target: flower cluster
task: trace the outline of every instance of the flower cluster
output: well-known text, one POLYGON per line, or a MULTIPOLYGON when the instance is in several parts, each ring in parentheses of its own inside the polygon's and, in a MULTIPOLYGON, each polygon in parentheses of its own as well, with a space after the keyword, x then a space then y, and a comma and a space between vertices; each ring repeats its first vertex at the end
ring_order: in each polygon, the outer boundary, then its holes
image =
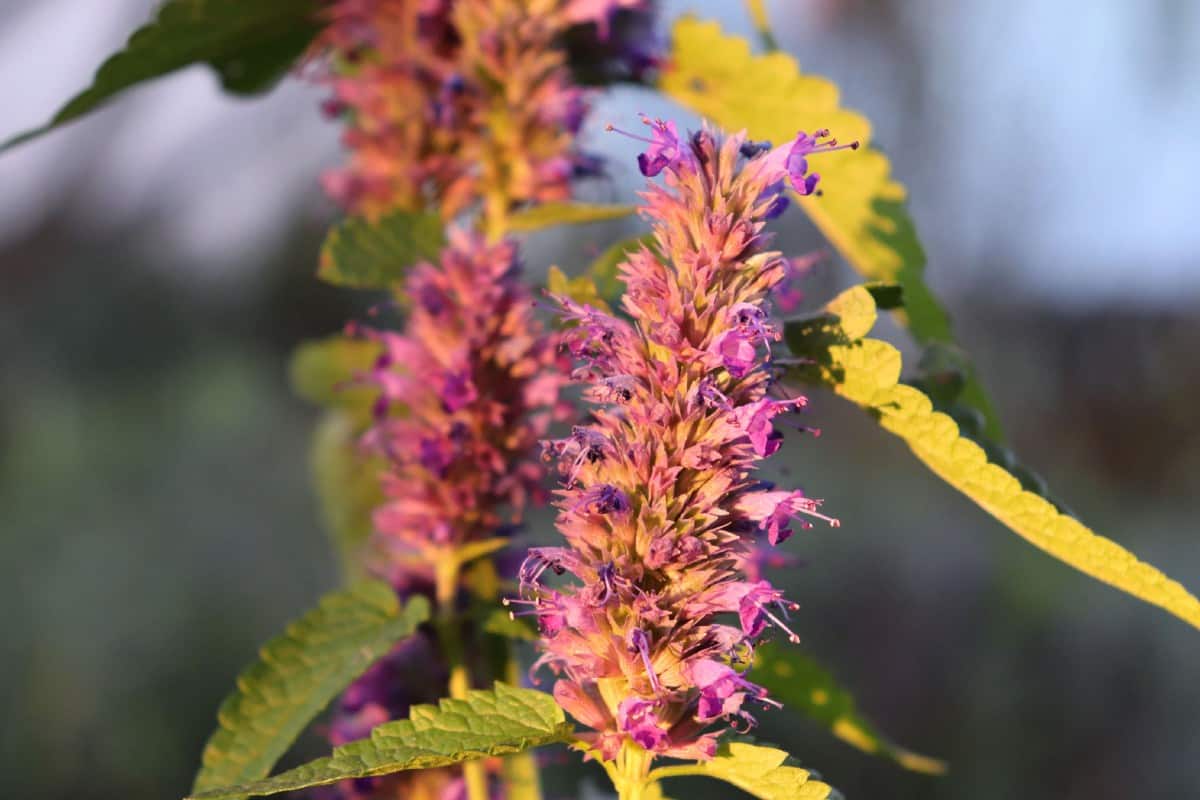
POLYGON ((521 573, 520 613, 536 615, 542 634, 542 665, 556 672, 554 695, 571 715, 594 730, 589 741, 602 758, 612 759, 629 739, 654 755, 711 758, 723 725, 752 726, 749 703, 774 704, 744 673, 754 644, 770 625, 797 639, 783 618, 792 604, 759 573, 761 538, 774 545, 791 535, 793 520, 804 515, 838 524, 819 512, 820 502, 795 491, 776 490, 753 477, 756 464, 781 446, 772 419, 803 407, 805 399, 771 397, 770 344, 780 337, 768 314, 767 296, 788 275, 788 263, 767 247, 764 222, 781 212, 787 187, 810 194, 819 179, 808 172, 807 155, 838 147, 821 132, 774 149, 737 135, 723 140, 706 130, 682 140, 672 123, 646 119, 653 133, 639 162, 646 176, 664 175, 665 185, 650 183, 642 212, 653 224, 655 243, 631 255, 622 266, 627 320, 557 297, 571 325, 566 339, 593 407, 593 423, 575 427, 569 437, 542 444, 565 478, 558 500, 558 527, 569 546, 532 549, 521 573), (545 582, 549 571, 572 576, 563 586, 545 582))
POLYGON ((555 415, 567 414, 569 408, 558 397, 563 381, 555 342, 534 318, 530 296, 520 279, 515 247, 511 242, 488 245, 478 236, 455 229, 438 265, 422 264, 413 269, 405 288, 413 303, 403 333, 363 328, 361 334, 379 341, 383 351, 367 379, 380 389, 375 421, 364 442, 385 457, 389 465, 381 480, 386 500, 374 513, 377 547, 375 568, 398 582, 411 580, 465 544, 501 534, 506 523, 516 520, 539 484, 542 471, 529 455, 555 415))
POLYGON ((587 106, 585 91, 573 83, 560 42, 569 27, 587 24, 606 37, 610 19, 622 9, 645 6, 647 0, 332 0, 324 11, 328 24, 319 46, 330 56, 328 113, 346 116, 345 143, 352 153, 348 165, 325 176, 326 191, 349 210, 369 217, 396 209, 438 208, 448 220, 481 200, 493 215, 503 214, 516 204, 568 199, 572 178, 596 172, 599 161, 576 150, 576 138, 587 106))

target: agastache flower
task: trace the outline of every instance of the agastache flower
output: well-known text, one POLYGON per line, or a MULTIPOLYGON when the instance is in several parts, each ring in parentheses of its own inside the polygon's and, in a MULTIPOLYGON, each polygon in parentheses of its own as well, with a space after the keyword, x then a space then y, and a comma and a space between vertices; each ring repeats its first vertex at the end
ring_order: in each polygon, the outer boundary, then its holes
POLYGON ((488 245, 474 235, 452 230, 450 244, 438 265, 421 264, 411 272, 406 290, 421 302, 414 304, 403 333, 359 327, 360 334, 381 342, 385 354, 360 381, 378 386, 389 402, 377 410, 377 419, 364 438, 366 445, 385 457, 389 465, 382 478, 385 501, 375 512, 377 570, 386 575, 409 572, 414 554, 421 565, 448 549, 497 534, 506 521, 502 514, 519 515, 528 499, 538 492, 539 470, 529 454, 553 417, 567 413, 557 393, 562 381, 556 341, 544 334, 533 316, 531 300, 520 281, 512 243, 488 245))
POLYGON ((329 0, 322 13, 326 26, 314 50, 327 66, 319 78, 334 94, 324 105, 325 112, 345 120, 343 142, 351 154, 349 164, 324 176, 327 193, 351 212, 371 217, 397 209, 438 209, 448 219, 482 201, 502 207, 568 199, 572 178, 597 172, 597 158, 578 151, 576 138, 589 102, 585 89, 574 84, 560 40, 572 25, 594 25, 607 38, 611 18, 620 10, 644 10, 648 0, 549 0, 533 3, 522 0, 329 0))
POLYGON ((790 180, 788 156, 735 135, 723 141, 706 130, 682 140, 669 122, 647 120, 654 133, 640 162, 644 172, 664 175, 664 185, 650 183, 642 212, 653 224, 656 246, 634 252, 621 267, 627 321, 561 297, 568 350, 585 365, 574 374, 588 386, 585 396, 593 405, 592 422, 542 446, 563 477, 557 524, 568 546, 531 552, 515 606, 538 618, 542 634, 540 662, 558 677, 553 692, 566 711, 594 731, 586 736, 600 758, 612 759, 627 741, 660 756, 710 758, 722 730, 752 727, 751 705, 777 705, 743 674, 756 642, 770 627, 797 641, 785 617, 797 607, 760 575, 762 537, 774 545, 790 536, 793 517, 810 516, 837 524, 800 492, 769 490, 753 476, 757 463, 781 446, 772 420, 804 407, 804 398, 771 398, 770 345, 779 335, 769 316, 768 296, 787 275, 784 260, 768 250, 764 222, 774 211, 778 184, 790 180))

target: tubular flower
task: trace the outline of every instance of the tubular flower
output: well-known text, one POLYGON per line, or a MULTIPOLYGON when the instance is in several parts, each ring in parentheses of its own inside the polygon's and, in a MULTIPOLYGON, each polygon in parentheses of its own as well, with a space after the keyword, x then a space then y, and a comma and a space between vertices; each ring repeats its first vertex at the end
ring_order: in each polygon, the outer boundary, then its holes
POLYGON ((664 185, 650 183, 642 212, 653 224, 655 245, 633 253, 621 267, 628 321, 557 297, 570 322, 565 345, 582 364, 575 374, 587 383, 594 421, 542 446, 564 475, 557 524, 568 546, 533 549, 521 573, 521 598, 507 601, 539 621, 543 654, 538 663, 557 674, 554 696, 578 721, 594 729, 590 741, 603 759, 611 759, 630 740, 656 755, 711 758, 722 729, 752 726, 751 706, 777 704, 744 675, 756 641, 770 626, 797 640, 783 618, 794 605, 760 575, 759 539, 775 544, 790 535, 793 518, 814 517, 838 525, 800 492, 772 490, 753 477, 758 462, 781 444, 771 420, 803 406, 803 399, 770 398, 769 345, 780 336, 768 318, 767 295, 787 276, 788 264, 770 251, 763 221, 773 214, 781 182, 792 180, 794 143, 774 150, 748 144, 741 134, 722 140, 707 130, 681 139, 671 124, 654 120, 643 171, 664 174, 664 185), (566 585, 546 586, 549 573, 567 574, 566 585))
POLYGON ((543 470, 529 455, 553 418, 568 411, 557 395, 563 382, 555 343, 535 320, 529 294, 520 281, 514 244, 487 245, 476 235, 454 230, 440 265, 424 264, 412 270, 406 289, 414 301, 403 333, 363 328, 362 334, 380 341, 384 349, 371 373, 363 378, 380 388, 375 423, 365 436, 366 444, 386 457, 389 467, 381 477, 386 501, 374 512, 377 550, 376 570, 398 582, 411 580, 413 574, 468 543, 501 534, 506 523, 516 520, 537 488, 543 470))
POLYGON ((564 200, 570 196, 570 179, 597 171, 598 160, 577 151, 575 140, 587 108, 586 92, 573 83, 560 42, 569 27, 585 23, 607 34, 609 20, 621 10, 646 5, 644 0, 332 0, 323 12, 328 24, 317 48, 331 57, 327 80, 334 94, 325 106, 330 114, 346 116, 345 144, 352 153, 348 165, 325 176, 326 191, 349 210, 370 217, 396 209, 438 208, 448 219, 482 199, 492 215, 502 214, 521 203, 564 200))

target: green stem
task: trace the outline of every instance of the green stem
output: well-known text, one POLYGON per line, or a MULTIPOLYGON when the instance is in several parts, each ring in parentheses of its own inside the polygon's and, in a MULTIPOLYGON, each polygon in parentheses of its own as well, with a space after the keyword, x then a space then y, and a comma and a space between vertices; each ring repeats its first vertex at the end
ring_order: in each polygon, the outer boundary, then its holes
POLYGON ((616 759, 615 769, 610 771, 619 800, 643 800, 647 788, 650 784, 649 777, 653 754, 627 739, 616 759))
MULTIPOLYGON (((437 625, 441 647, 450 666, 449 693, 452 698, 463 700, 470 688, 470 675, 465 663, 456 620, 455 600, 458 589, 460 561, 451 554, 444 554, 436 559, 435 576, 438 616, 437 625)), ((468 800, 489 800, 486 772, 482 760, 464 762, 462 766, 468 800)))

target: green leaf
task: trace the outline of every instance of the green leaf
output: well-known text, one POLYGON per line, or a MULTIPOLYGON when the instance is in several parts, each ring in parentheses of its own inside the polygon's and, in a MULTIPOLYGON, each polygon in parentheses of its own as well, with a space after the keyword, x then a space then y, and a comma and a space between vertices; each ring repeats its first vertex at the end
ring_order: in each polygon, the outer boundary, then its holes
POLYGON ((600 296, 615 306, 623 292, 623 284, 619 279, 619 266, 633 253, 644 247, 651 247, 656 240, 653 234, 643 234, 643 235, 618 242, 610 246, 590 265, 586 274, 593 280, 600 296))
POLYGON ((549 293, 556 296, 564 296, 584 305, 588 305, 607 312, 612 312, 609 304, 602 298, 596 285, 592 278, 586 275, 580 275, 569 279, 564 272, 556 266, 551 266, 548 272, 546 288, 549 293))
POLYGON ((876 731, 873 725, 857 711, 853 697, 837 683, 831 674, 814 660, 792 648, 782 648, 774 644, 767 644, 756 649, 751 679, 766 688, 773 698, 783 703, 785 708, 798 711, 828 728, 835 736, 862 751, 891 759, 907 769, 928 774, 944 774, 947 765, 942 761, 912 752, 896 745, 876 731))
POLYGON ((411 266, 423 260, 436 260, 446 243, 442 220, 437 214, 396 211, 374 220, 357 217, 346 218, 331 230, 322 246, 318 277, 332 284, 349 288, 376 289, 390 288, 401 280, 411 266))
POLYGON ((312 403, 323 408, 345 410, 364 426, 369 421, 371 409, 379 392, 378 387, 355 383, 356 378, 370 371, 381 352, 381 346, 376 342, 339 334, 320 339, 304 342, 294 351, 289 364, 289 378, 295 392, 312 403))
POLYGON ((125 90, 194 64, 206 63, 216 70, 225 90, 241 94, 261 92, 273 86, 305 51, 321 27, 316 14, 322 5, 316 0, 167 0, 154 19, 133 33, 124 49, 108 58, 98 69, 90 86, 67 102, 44 126, 9 139, 0 150, 25 142, 95 110, 125 90))
POLYGON ((300 733, 331 700, 378 659, 429 617, 429 601, 418 595, 401 609, 393 588, 375 580, 322 598, 318 607, 290 626, 285 634, 263 646, 258 660, 239 675, 235 692, 224 701, 218 713, 219 726, 205 746, 201 767, 193 785, 193 793, 202 793, 218 787, 263 778, 300 733))
POLYGON ((548 203, 533 206, 513 213, 508 219, 508 229, 517 232, 527 232, 565 224, 583 224, 618 219, 632 215, 636 210, 636 206, 574 203, 548 203))
POLYGON ((538 641, 540 637, 536 630, 530 625, 519 619, 514 618, 507 610, 493 608, 487 611, 483 624, 483 630, 488 633, 510 639, 526 641, 538 641))
POLYGON ((384 500, 378 476, 385 470, 384 460, 359 447, 361 425, 344 411, 331 411, 326 413, 314 431, 310 454, 310 469, 324 527, 338 555, 344 576, 352 580, 363 576, 363 551, 373 531, 373 512, 384 500))
MULTIPOLYGON (((826 79, 801 73, 795 59, 778 51, 755 57, 744 38, 724 34, 717 24, 684 17, 675 26, 670 68, 662 72, 661 89, 685 106, 730 130, 747 129, 751 136, 780 143, 792 139, 798 130, 829 129, 842 141, 859 140, 865 145, 857 151, 843 151, 819 155, 823 195, 797 198, 800 206, 847 261, 869 280, 895 282, 904 288, 905 309, 896 313, 919 342, 954 342, 949 317, 924 282, 925 256, 906 208, 906 189, 892 177, 890 164, 883 152, 869 146, 871 126, 863 115, 840 107, 838 87, 826 79)), ((998 420, 978 382, 972 377, 965 398, 985 416, 989 436, 1002 439, 998 420)))
POLYGON ((334 783, 340 780, 384 775, 404 770, 446 766, 473 759, 521 752, 530 748, 569 740, 572 729, 554 698, 547 693, 495 683, 493 690, 472 690, 462 699, 442 699, 437 707, 426 705, 413 706, 408 719, 385 723, 375 728, 370 737, 336 748, 332 754, 266 780, 195 793, 192 797, 201 800, 272 794, 334 783))
POLYGON ((785 751, 775 748, 734 741, 723 743, 712 760, 691 765, 661 767, 650 772, 648 781, 657 782, 666 778, 691 775, 711 777, 731 784, 760 800, 826 800, 833 791, 829 785, 813 779, 810 771, 788 764, 789 756, 785 751))
POLYGON ((786 325, 786 339, 795 354, 810 358, 814 363, 792 370, 792 377, 828 388, 869 411, 882 427, 905 441, 913 452, 929 469, 1027 541, 1082 572, 1163 609, 1200 629, 1200 602, 1181 585, 1108 539, 1098 536, 1075 519, 1059 511, 1051 502, 1024 488, 1019 480, 1001 466, 990 462, 983 447, 963 436, 953 418, 935 409, 932 400, 917 388, 899 383, 902 361, 900 352, 889 343, 864 337, 876 318, 869 291, 856 286, 828 303, 820 325, 808 320, 786 325))

